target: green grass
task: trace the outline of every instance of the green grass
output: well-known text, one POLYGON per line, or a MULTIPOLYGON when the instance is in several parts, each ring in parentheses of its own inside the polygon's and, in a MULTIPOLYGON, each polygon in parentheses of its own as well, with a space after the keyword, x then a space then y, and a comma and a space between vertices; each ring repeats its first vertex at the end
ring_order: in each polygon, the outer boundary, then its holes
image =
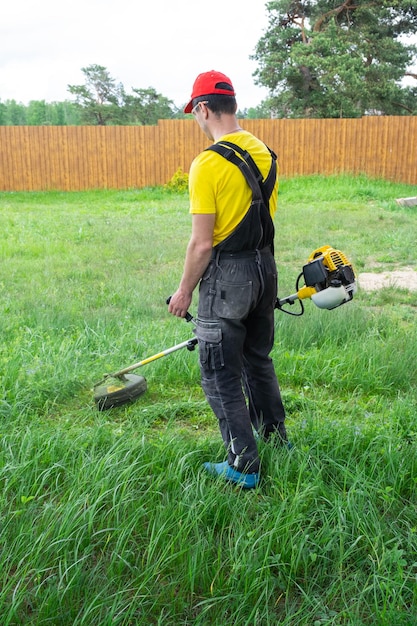
MULTIPOLYGON (((203 461, 224 459, 218 428, 199 387, 198 352, 180 351, 137 370, 147 378, 148 391, 132 404, 100 413, 94 405, 92 387, 107 371, 114 371, 191 337, 192 326, 167 314, 165 299, 177 287, 190 228, 187 196, 158 189, 72 193, 0 193, 2 226, 0 281, 0 611, 2 625, 107 626, 160 625, 237 626, 417 626, 417 436, 416 293, 401 289, 384 289, 371 295, 359 290, 352 302, 333 311, 320 311, 308 300, 302 319, 276 312, 276 341, 272 354, 283 392, 293 450, 277 450, 261 444, 261 488, 245 493, 212 480, 201 471, 203 461)), ((416 268, 416 208, 396 206, 395 198, 415 195, 414 187, 365 178, 312 176, 281 181, 276 243, 281 297, 295 291, 295 280, 312 250, 326 243, 343 250, 358 271, 385 271, 407 265, 416 268)))

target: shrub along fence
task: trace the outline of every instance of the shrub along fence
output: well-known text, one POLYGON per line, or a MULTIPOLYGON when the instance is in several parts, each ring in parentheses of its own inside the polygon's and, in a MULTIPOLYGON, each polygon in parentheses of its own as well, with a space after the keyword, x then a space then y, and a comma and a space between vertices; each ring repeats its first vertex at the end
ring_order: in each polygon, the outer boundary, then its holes
MULTIPOLYGON (((111 189, 139 188, 167 183, 179 168, 187 173, 193 157, 209 143, 193 119, 160 121, 157 126, 70 126, 66 127, 0 126, 0 191, 11 191, 111 189)), ((417 185, 417 117, 380 116, 355 119, 316 119, 240 120, 241 126, 257 135, 278 154, 281 177, 311 174, 362 173, 375 177, 417 185)))

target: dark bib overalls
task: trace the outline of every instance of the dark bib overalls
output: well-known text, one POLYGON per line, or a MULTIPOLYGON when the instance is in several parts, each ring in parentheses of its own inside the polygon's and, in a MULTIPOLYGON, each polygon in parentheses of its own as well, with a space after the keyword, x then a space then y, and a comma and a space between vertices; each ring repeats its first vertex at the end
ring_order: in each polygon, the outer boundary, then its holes
MULTIPOLYGON (((228 460, 238 471, 259 472, 259 457, 253 428, 265 439, 274 433, 282 440, 286 440, 284 421, 285 413, 276 376, 270 354, 274 339, 274 310, 277 294, 277 272, 273 252, 274 226, 260 186, 246 169, 246 163, 237 157, 242 164, 234 161, 240 168, 251 187, 253 196, 250 208, 233 233, 213 249, 212 258, 200 282, 198 315, 196 332, 199 344, 199 352, 202 386, 208 401, 218 419, 223 440, 228 452, 228 460)), ((216 144, 210 148, 229 158, 216 144)), ((240 151, 238 147, 226 142, 220 142, 233 147, 240 151)))

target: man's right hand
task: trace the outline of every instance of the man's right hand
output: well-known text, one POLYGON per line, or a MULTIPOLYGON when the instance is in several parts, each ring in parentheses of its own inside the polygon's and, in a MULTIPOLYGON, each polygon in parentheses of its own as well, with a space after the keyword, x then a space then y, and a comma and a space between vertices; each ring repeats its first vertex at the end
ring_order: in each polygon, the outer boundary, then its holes
POLYGON ((192 294, 187 294, 179 289, 171 296, 168 306, 168 310, 172 315, 183 318, 185 317, 191 304, 192 298, 192 294))

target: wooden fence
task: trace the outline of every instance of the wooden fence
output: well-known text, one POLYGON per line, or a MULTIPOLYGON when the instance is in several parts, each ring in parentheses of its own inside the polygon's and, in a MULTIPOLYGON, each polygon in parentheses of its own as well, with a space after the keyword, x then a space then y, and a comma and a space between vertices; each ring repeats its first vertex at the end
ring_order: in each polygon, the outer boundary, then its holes
MULTIPOLYGON (((106 188, 137 188, 166 184, 180 167, 186 173, 193 157, 208 145, 208 141, 193 119, 180 120, 162 120, 157 126, 137 127, 120 126, 112 127, 82 126, 64 127, 0 126, 0 191, 62 190, 67 191, 106 188)), ((417 117, 391 117, 366 117, 359 119, 316 119, 240 120, 241 126, 257 135, 278 154, 281 177, 289 177, 306 174, 358 173, 417 185, 417 117)))

